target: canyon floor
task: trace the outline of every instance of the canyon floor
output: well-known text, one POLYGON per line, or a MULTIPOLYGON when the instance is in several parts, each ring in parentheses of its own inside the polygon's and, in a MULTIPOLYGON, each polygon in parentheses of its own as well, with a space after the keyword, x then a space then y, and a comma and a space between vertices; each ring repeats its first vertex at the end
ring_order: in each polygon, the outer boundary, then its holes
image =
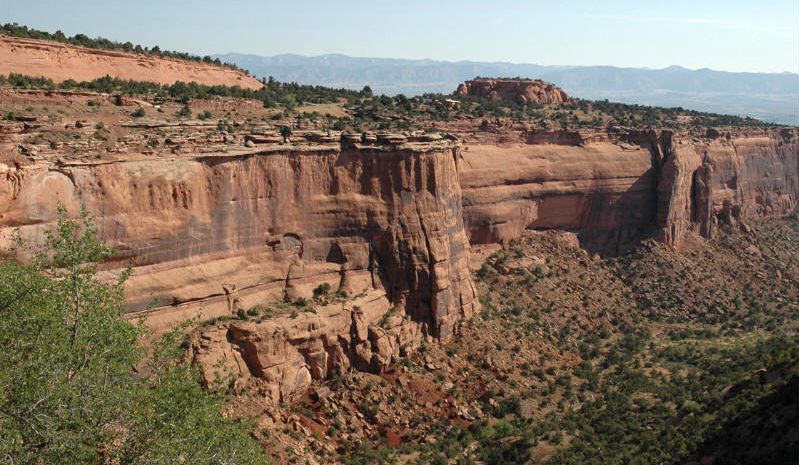
POLYGON ((490 255, 475 271, 483 311, 466 325, 460 337, 446 344, 429 343, 380 375, 353 371, 313 385, 299 401, 278 406, 264 405, 255 385, 237 392, 229 406, 230 414, 257 421, 259 439, 280 463, 692 463, 792 463, 796 461, 799 303, 799 221, 795 218, 754 222, 750 234, 726 229, 713 241, 691 235, 680 253, 658 242, 645 241, 629 253, 611 258, 592 255, 577 247, 573 235, 557 232, 530 232, 490 255))

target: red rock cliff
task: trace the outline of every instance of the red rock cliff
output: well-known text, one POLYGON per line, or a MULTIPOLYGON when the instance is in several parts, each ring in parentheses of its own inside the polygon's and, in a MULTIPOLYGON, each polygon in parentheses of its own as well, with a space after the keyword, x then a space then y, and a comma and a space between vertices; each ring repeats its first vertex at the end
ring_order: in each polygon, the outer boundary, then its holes
POLYGON ((576 144, 571 136, 567 145, 539 144, 470 145, 463 153, 460 169, 465 221, 472 243, 504 242, 519 236, 524 229, 563 229, 576 232, 583 246, 590 249, 617 252, 644 235, 652 235, 677 248, 686 233, 692 230, 710 238, 719 223, 745 223, 746 218, 785 215, 795 211, 799 197, 799 137, 796 130, 782 129, 728 135, 714 139, 697 139, 674 134, 669 131, 633 131, 614 138, 606 137, 576 144))
POLYGON ((82 203, 96 216, 102 238, 117 250, 121 267, 132 261, 136 270, 126 289, 130 310, 141 310, 154 300, 168 313, 230 314, 228 295, 235 289, 237 305, 246 308, 265 301, 311 297, 312 289, 324 282, 356 294, 367 289, 384 289, 393 306, 423 326, 424 331, 445 340, 451 337, 461 319, 472 314, 475 294, 466 266, 470 246, 463 227, 460 186, 453 147, 445 143, 343 149, 337 144, 286 149, 281 147, 239 153, 158 159, 130 159, 108 162, 76 162, 56 164, 45 161, 17 169, 2 165, 0 191, 6 237, 15 226, 26 236, 35 238, 54 221, 54 207, 60 200, 74 213, 82 203))
POLYGON ((746 218, 784 215, 796 210, 799 193, 799 137, 796 130, 785 129, 701 139, 655 131, 545 138, 520 137, 518 144, 471 144, 460 148, 445 142, 407 143, 381 145, 339 144, 282 145, 229 152, 166 157, 138 156, 106 161, 58 161, 41 157, 25 165, 0 164, 0 247, 7 246, 15 229, 34 239, 53 224, 58 200, 75 213, 82 203, 96 216, 102 238, 120 252, 102 273, 113 275, 131 262, 135 269, 126 291, 130 311, 143 310, 154 298, 158 307, 150 313, 150 324, 161 327, 201 313, 204 318, 226 315, 267 302, 308 297, 323 282, 348 293, 351 299, 292 316, 283 315, 264 321, 235 321, 207 329, 194 346, 194 356, 205 368, 210 383, 221 366, 236 380, 258 379, 274 401, 298 395, 315 379, 349 367, 377 371, 418 347, 427 335, 449 340, 478 307, 467 263, 471 244, 500 243, 519 236, 526 229, 563 229, 576 232, 584 248, 616 252, 641 237, 654 236, 676 248, 690 230, 710 237, 721 222, 746 227, 746 218))

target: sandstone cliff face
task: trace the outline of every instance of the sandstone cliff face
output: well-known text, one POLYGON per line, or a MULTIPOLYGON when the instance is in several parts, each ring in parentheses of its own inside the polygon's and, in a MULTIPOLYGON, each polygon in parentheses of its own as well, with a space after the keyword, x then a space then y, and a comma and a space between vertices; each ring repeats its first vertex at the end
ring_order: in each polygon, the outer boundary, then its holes
POLYGON ((126 291, 131 313, 156 303, 147 320, 160 329, 186 318, 227 316, 269 302, 310 298, 315 287, 325 283, 350 295, 346 300, 321 304, 315 310, 248 321, 237 320, 205 328, 194 345, 194 357, 204 366, 207 382, 256 383, 271 400, 287 400, 303 392, 313 380, 350 367, 379 372, 432 336, 446 341, 457 335, 460 322, 471 317, 478 306, 467 264, 471 244, 503 243, 521 235, 525 229, 556 229, 574 232, 584 248, 615 252, 649 234, 677 248, 691 230, 710 238, 720 222, 745 226, 747 217, 786 215, 796 209, 799 192, 799 136, 795 130, 776 130, 701 139, 664 131, 634 131, 615 134, 527 134, 511 145, 470 144, 461 148, 442 141, 361 145, 345 137, 342 143, 310 143, 298 146, 270 144, 252 149, 194 155, 156 156, 133 155, 109 161, 32 159, 26 164, 0 164, 0 247, 8 246, 13 230, 37 239, 55 220, 55 204, 61 200, 73 214, 84 204, 96 217, 102 238, 120 253, 102 272, 110 277, 130 263, 135 269, 126 291))
POLYGON ((731 135, 707 141, 691 142, 675 139, 668 142, 671 147, 664 161, 658 188, 659 201, 658 212, 659 239, 672 246, 678 246, 686 231, 693 230, 706 237, 711 237, 719 223, 738 224, 745 229, 745 218, 784 216, 796 210, 799 193, 799 139, 795 131, 783 130, 771 132, 731 135))
POLYGON ((466 266, 469 246, 462 222, 460 189, 453 148, 447 144, 409 145, 393 149, 379 147, 342 150, 339 145, 320 146, 165 159, 132 159, 110 162, 39 163, 16 169, 4 165, 0 201, 6 208, 2 220, 5 226, 17 226, 24 236, 36 237, 54 221, 54 205, 60 200, 73 212, 82 204, 96 215, 102 238, 117 250, 120 266, 130 261, 137 269, 126 290, 130 310, 143 310, 153 299, 160 305, 216 313, 227 310, 229 289, 235 289, 238 305, 248 307, 269 299, 309 297, 313 288, 324 282, 355 293, 368 288, 384 288, 392 304, 426 327, 426 331, 443 339, 450 338, 460 319, 471 314, 475 296, 466 266))
POLYGON ((455 95, 464 96, 486 97, 495 100, 503 100, 524 103, 553 104, 567 101, 569 97, 564 91, 553 84, 538 80, 502 79, 473 79, 459 85, 455 95))
POLYGON ((583 246, 593 249, 616 250, 620 245, 628 243, 650 227, 655 208, 655 187, 657 180, 648 149, 635 145, 619 145, 606 142, 587 145, 583 147, 551 145, 470 146, 463 154, 462 169, 462 182, 465 222, 473 243, 505 242, 520 236, 525 229, 561 229, 577 232, 583 246))
POLYGON ((747 218, 785 215, 795 211, 799 194, 799 138, 795 131, 782 130, 700 140, 675 135, 670 132, 642 131, 626 133, 614 140, 575 141, 574 136, 559 138, 565 145, 547 144, 473 145, 463 152, 461 170, 465 222, 472 243, 501 243, 520 236, 523 229, 561 229, 576 232, 583 248, 616 253, 643 235, 652 235, 677 248, 685 234, 691 230, 710 238, 719 222, 739 223, 747 218))
POLYGON ((250 89, 258 89, 263 86, 257 79, 237 70, 190 61, 155 57, 114 51, 99 50, 47 41, 16 38, 0 35, 0 74, 16 73, 48 78, 58 83, 68 79, 79 81, 88 81, 108 75, 122 79, 143 80, 165 84, 171 84, 177 81, 194 82, 207 85, 237 86, 250 89))
POLYGON ((103 273, 113 275, 132 262, 135 272, 125 288, 130 311, 142 310, 155 301, 149 324, 161 328, 201 313, 204 318, 231 315, 262 303, 311 297, 313 289, 324 283, 355 298, 349 301, 292 318, 286 315, 263 323, 233 324, 205 332, 196 352, 197 360, 220 362, 227 372, 262 380, 275 400, 292 397, 313 379, 350 366, 380 371, 398 356, 416 348, 424 337, 452 338, 462 320, 471 317, 477 304, 467 264, 469 245, 464 228, 455 148, 447 143, 364 147, 334 145, 254 150, 233 154, 95 162, 54 163, 45 161, 19 168, 2 165, 0 188, 5 241, 15 226, 26 237, 36 238, 54 221, 54 206, 60 200, 74 213, 82 203, 95 215, 101 237, 120 253, 103 273))

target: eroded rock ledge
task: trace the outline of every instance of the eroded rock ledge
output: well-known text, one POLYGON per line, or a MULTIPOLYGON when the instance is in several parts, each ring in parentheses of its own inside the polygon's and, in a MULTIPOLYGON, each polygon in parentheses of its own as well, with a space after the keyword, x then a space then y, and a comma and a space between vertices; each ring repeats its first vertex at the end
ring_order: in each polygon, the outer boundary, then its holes
POLYGON ((83 204, 95 215, 102 239, 120 252, 101 272, 111 277, 130 263, 136 270, 126 289, 130 314, 147 311, 150 324, 159 329, 200 314, 203 319, 233 316, 267 303, 312 298, 314 288, 324 284, 347 298, 307 311, 225 322, 203 327, 194 347, 194 357, 204 365, 207 382, 256 383, 271 400, 287 400, 300 393, 314 380, 351 367, 379 372, 429 338, 447 340, 457 336, 460 324, 479 308, 468 267, 470 244, 500 244, 521 235, 525 229, 559 229, 573 232, 586 249, 616 252, 643 236, 654 236, 676 248, 691 230, 710 238, 720 223, 736 224, 745 230, 747 217, 785 215, 795 211, 799 194, 799 137, 794 129, 718 134, 700 138, 663 131, 629 131, 588 134, 522 132, 512 144, 469 143, 463 146, 441 137, 410 138, 405 136, 359 137, 351 135, 294 145, 252 137, 252 147, 226 151, 165 156, 130 155, 111 160, 36 158, 24 165, 0 164, 0 241, 6 244, 14 230, 35 239, 55 221, 55 206, 60 200, 74 213, 83 204))

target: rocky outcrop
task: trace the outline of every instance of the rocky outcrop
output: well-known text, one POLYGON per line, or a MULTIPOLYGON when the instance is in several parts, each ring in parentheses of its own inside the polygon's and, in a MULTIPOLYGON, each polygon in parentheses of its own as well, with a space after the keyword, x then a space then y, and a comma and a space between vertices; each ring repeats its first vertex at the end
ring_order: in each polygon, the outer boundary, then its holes
POLYGON ((565 102, 570 98, 564 91, 553 84, 540 80, 514 79, 483 79, 478 78, 461 83, 454 94, 461 96, 483 97, 497 101, 502 100, 523 103, 551 104, 565 102))
POLYGON ((249 89, 259 89, 264 85, 253 77, 241 71, 205 63, 105 50, 94 49, 40 40, 16 38, 0 35, 0 74, 15 73, 51 79, 57 83, 69 79, 77 81, 90 81, 107 75, 121 79, 144 80, 161 84, 172 84, 177 81, 189 82, 193 81, 200 84, 211 85, 237 86, 249 89))
POLYGON ((237 320, 202 330, 193 347, 194 358, 202 368, 205 383, 211 385, 220 384, 240 389, 247 383, 256 383, 261 392, 274 402, 290 400, 305 392, 314 379, 323 379, 334 373, 341 373, 351 367, 365 371, 381 373, 401 356, 407 356, 420 346, 425 337, 423 327, 401 312, 395 311, 383 291, 372 290, 344 302, 319 306, 310 311, 280 316, 268 320, 246 321, 237 320))
POLYGON ((796 210, 799 197, 799 139, 795 130, 782 129, 768 132, 732 134, 701 141, 669 140, 670 149, 664 161, 658 187, 659 199, 658 213, 659 239, 673 246, 679 246, 680 240, 688 230, 694 230, 706 237, 712 237, 720 222, 746 228, 746 218, 784 216, 796 210))
POLYGON ((799 194, 799 137, 794 129, 734 134, 711 139, 700 139, 676 135, 669 131, 632 131, 599 140, 578 138, 573 132, 549 142, 561 141, 561 145, 553 143, 537 144, 470 145, 461 158, 461 174, 465 222, 472 243, 501 243, 520 236, 524 229, 562 229, 577 233, 582 247, 616 253, 644 235, 654 235, 667 244, 678 247, 686 232, 693 231, 710 238, 719 223, 740 224, 747 218, 785 215, 795 211, 799 194))
POLYGON ((638 145, 605 142, 579 146, 544 145, 472 146, 463 152, 461 172, 465 221, 472 243, 503 243, 520 236, 525 229, 559 229, 577 232, 581 242, 586 248, 617 251, 621 246, 630 243, 651 227, 655 212, 657 176, 649 149, 638 145))

